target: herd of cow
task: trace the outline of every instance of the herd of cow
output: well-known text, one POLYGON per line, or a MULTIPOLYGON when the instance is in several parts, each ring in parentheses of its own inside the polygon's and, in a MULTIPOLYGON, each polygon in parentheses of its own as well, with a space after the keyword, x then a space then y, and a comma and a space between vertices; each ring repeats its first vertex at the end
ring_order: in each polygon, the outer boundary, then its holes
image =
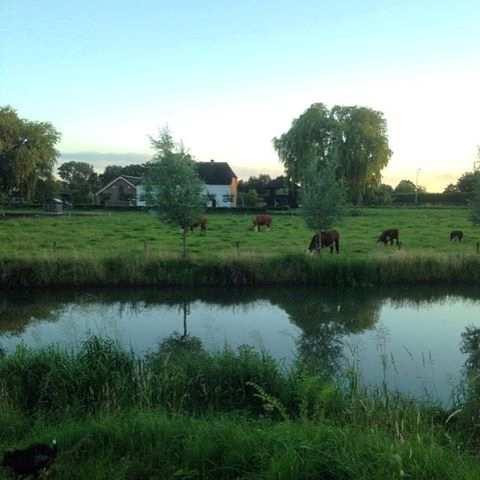
MULTIPOLYGON (((309 253, 319 253, 322 248, 330 248, 331 254, 335 250, 338 255, 340 252, 340 233, 336 230, 327 230, 314 234, 308 247, 309 253)), ((401 249, 401 243, 399 237, 399 230, 396 228, 391 228, 383 231, 377 239, 377 243, 394 245, 395 242, 397 247, 401 249)), ((271 215, 265 214, 260 214, 253 218, 251 229, 259 232, 263 226, 270 230, 272 224, 272 219, 271 215)), ((189 227, 193 232, 195 228, 199 228, 203 231, 207 231, 208 221, 206 217, 202 217, 189 227)), ((450 241, 457 241, 461 242, 463 238, 463 232, 460 230, 455 230, 450 233, 450 241)))

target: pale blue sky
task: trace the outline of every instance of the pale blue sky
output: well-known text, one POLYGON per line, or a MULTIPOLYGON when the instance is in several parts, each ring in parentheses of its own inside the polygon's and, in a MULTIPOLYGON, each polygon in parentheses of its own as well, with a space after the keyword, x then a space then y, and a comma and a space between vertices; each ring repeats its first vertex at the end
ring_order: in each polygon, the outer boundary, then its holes
MULTIPOLYGON (((199 160, 229 161, 242 176, 261 171, 282 173, 270 140, 287 129, 292 119, 314 102, 366 105, 385 112, 394 156, 385 174, 385 181, 395 182, 401 177, 414 178, 417 167, 422 169, 419 180, 435 191, 471 167, 480 135, 480 4, 479 0, 328 1, 203 1, 105 0, 73 2, 62 0, 0 0, 0 105, 10 104, 24 117, 50 121, 64 134, 60 148, 65 153, 87 152, 149 154, 148 136, 166 123, 199 160)), ((104 157, 88 156, 101 169, 104 157)))

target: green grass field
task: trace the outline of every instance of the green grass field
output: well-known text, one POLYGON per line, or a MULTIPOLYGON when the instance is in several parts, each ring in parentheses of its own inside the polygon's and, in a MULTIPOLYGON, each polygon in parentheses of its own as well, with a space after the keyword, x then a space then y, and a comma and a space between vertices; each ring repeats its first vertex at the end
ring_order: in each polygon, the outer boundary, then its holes
MULTIPOLYGON (((139 212, 131 213, 126 212, 112 213, 102 212, 98 215, 86 216, 44 217, 0 220, 1 257, 17 256, 79 256, 86 255, 100 258, 114 255, 129 255, 144 252, 146 242, 149 253, 159 256, 174 256, 179 254, 181 249, 181 235, 179 229, 163 224, 153 215, 139 212)), ((472 226, 468 218, 469 210, 460 208, 422 209, 400 209, 364 209, 357 211, 355 216, 349 214, 337 227, 341 234, 341 255, 348 258, 381 257, 398 253, 396 248, 388 247, 375 243, 375 237, 386 228, 399 228, 403 252, 414 254, 468 254, 475 253, 475 243, 480 240, 480 230, 472 226), (449 232, 454 229, 464 230, 465 238, 462 244, 449 243, 449 232)), ((312 234, 305 226, 301 216, 284 214, 274 215, 272 231, 257 232, 249 230, 253 214, 222 214, 208 215, 209 228, 206 233, 196 232, 188 236, 188 249, 192 257, 207 257, 230 256, 236 254, 236 242, 239 242, 240 254, 264 256, 269 255, 299 254, 305 251, 312 234)))
POLYGON ((30 287, 133 286, 155 285, 161 287, 284 285, 370 286, 375 285, 459 284, 474 285, 480 283, 480 256, 475 252, 480 233, 469 222, 467 209, 423 209, 366 209, 353 211, 337 226, 341 234, 341 255, 331 255, 327 252, 317 256, 305 255, 313 232, 306 229, 300 215, 274 214, 272 230, 257 232, 250 229, 253 214, 217 213, 209 215, 209 228, 207 232, 198 231, 188 235, 188 259, 181 259, 181 233, 179 229, 163 224, 153 214, 137 212, 100 212, 96 214, 59 217, 36 217, 0 220, 0 288, 30 287), (376 238, 385 228, 400 228, 402 249, 377 243, 376 238), (449 242, 449 231, 462 228, 466 239, 461 244, 449 242))

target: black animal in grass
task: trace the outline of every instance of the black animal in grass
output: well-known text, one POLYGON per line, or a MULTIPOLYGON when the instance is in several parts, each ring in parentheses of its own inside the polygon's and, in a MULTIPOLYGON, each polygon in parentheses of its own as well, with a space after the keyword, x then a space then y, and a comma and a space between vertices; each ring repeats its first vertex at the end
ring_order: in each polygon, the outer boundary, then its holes
POLYGON ((339 249, 340 235, 337 230, 331 230, 327 231, 322 231, 312 236, 308 249, 312 253, 320 253, 321 248, 330 247, 330 253, 334 254, 333 253, 334 247, 337 254, 339 254, 339 249))
POLYGON ((196 228, 200 228, 201 231, 206 232, 207 230, 208 225, 208 221, 207 217, 200 217, 197 221, 191 224, 190 227, 191 232, 193 232, 196 228))
POLYGON ((450 232, 450 241, 455 241, 461 242, 464 236, 463 231, 459 230, 455 230, 450 232))
POLYGON ((395 228, 391 228, 393 229, 388 229, 383 231, 377 239, 377 243, 384 243, 386 246, 389 242, 392 246, 393 245, 395 239, 397 246, 400 246, 399 241, 399 230, 395 228))
POLYGON ((41 472, 46 470, 51 466, 55 459, 57 454, 57 449, 56 440, 53 440, 51 445, 39 443, 30 446, 24 449, 19 449, 9 450, 5 452, 2 463, 2 466, 8 468, 19 477, 33 476, 33 478, 37 478, 41 472))

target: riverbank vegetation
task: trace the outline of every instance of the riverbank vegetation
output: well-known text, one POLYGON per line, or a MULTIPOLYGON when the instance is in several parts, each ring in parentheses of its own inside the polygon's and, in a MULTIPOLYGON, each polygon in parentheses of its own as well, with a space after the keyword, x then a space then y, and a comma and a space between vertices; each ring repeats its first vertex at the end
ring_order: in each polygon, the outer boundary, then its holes
POLYGON ((468 209, 354 209, 338 226, 341 235, 340 255, 333 258, 327 251, 314 258, 305 254, 312 232, 306 228, 300 215, 275 214, 271 231, 256 232, 250 229, 252 214, 210 214, 208 232, 195 232, 187 237, 189 258, 181 259, 181 230, 161 223, 149 213, 114 213, 97 216, 30 218, 0 220, 0 287, 64 285, 68 286, 135 285, 188 286, 300 284, 323 285, 359 285, 441 283, 477 283, 480 275, 480 256, 476 252, 476 244, 480 237, 480 233, 470 222, 468 209), (401 249, 376 243, 376 238, 382 229, 396 226, 400 231, 401 249), (449 232, 455 229, 464 230, 464 242, 449 242, 449 232))
POLYGON ((91 337, 76 352, 66 352, 54 347, 36 351, 23 347, 0 358, 0 445, 2 449, 57 438, 59 457, 53 469, 53 478, 139 479, 148 478, 279 478, 382 479, 386 478, 445 479, 475 479, 480 475, 480 464, 474 455, 477 434, 468 407, 446 411, 434 405, 416 403, 384 390, 366 391, 361 388, 358 376, 349 370, 337 379, 329 378, 313 365, 299 363, 289 370, 282 369, 269 355, 244 347, 236 351, 226 348, 218 353, 207 353, 196 337, 172 336, 143 358, 138 358, 108 340, 91 337))

